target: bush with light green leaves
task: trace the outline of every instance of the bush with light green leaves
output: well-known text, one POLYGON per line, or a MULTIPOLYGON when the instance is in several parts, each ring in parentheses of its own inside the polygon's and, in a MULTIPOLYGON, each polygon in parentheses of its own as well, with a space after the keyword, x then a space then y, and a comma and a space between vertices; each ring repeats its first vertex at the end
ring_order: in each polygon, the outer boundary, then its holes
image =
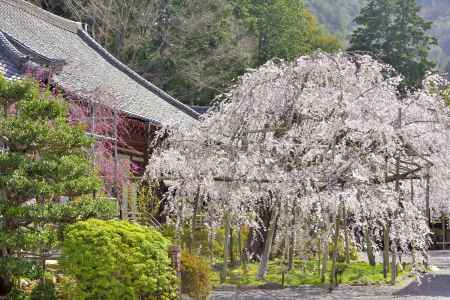
POLYGON ((124 300, 131 299, 176 299, 176 276, 170 265, 170 260, 168 254, 169 241, 157 231, 153 229, 124 221, 106 221, 91 219, 86 221, 79 222, 68 227, 65 233, 61 263, 64 274, 70 278, 69 283, 65 285, 64 290, 74 300, 83 299, 102 299, 107 300, 119 299, 124 300))

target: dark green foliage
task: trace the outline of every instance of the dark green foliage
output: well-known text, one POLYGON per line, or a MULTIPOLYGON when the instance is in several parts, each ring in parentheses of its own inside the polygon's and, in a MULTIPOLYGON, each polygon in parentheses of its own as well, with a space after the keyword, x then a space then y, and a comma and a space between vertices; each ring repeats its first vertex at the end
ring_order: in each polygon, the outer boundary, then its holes
POLYGON ((200 257, 189 254, 190 253, 183 252, 182 257, 181 284, 182 292, 194 298, 194 299, 203 300, 207 299, 212 287, 209 281, 212 271, 207 261, 200 257))
POLYGON ((233 8, 228 1, 206 0, 176 1, 169 0, 160 8, 164 13, 164 20, 171 20, 163 22, 150 33, 141 48, 137 52, 136 59, 133 63, 136 69, 148 79, 186 103, 195 104, 207 104, 218 93, 225 90, 229 82, 244 72, 246 68, 252 65, 252 42, 250 38, 241 32, 232 13, 233 8))
POLYGON ((367 6, 362 9, 360 16, 356 18, 356 22, 359 26, 354 32, 351 39, 351 46, 350 50, 367 52, 386 63, 394 67, 398 72, 404 76, 403 86, 409 88, 415 88, 420 87, 426 72, 432 70, 435 65, 428 58, 431 47, 436 44, 436 40, 428 35, 427 31, 430 30, 432 23, 426 21, 418 15, 420 9, 417 5, 415 0, 371 0, 367 6))
MULTIPOLYGON (((78 204, 57 205, 60 196, 77 196, 89 193, 99 188, 100 182, 91 163, 88 158, 86 149, 92 144, 91 139, 87 138, 82 127, 70 125, 66 119, 68 111, 63 99, 53 96, 47 91, 42 91, 34 81, 9 82, 0 76, 0 106, 3 110, 0 119, 0 140, 5 150, 0 152, 0 233, 0 273, 13 282, 23 275, 33 280, 43 275, 42 262, 27 261, 18 254, 24 251, 43 257, 56 246, 61 228, 66 224, 91 215, 98 215, 95 211, 99 207, 93 202, 85 202, 83 197, 78 204)), ((100 211, 100 216, 104 217, 108 214, 105 209, 100 211)))
POLYGON ((66 285, 67 294, 71 295, 73 299, 102 299, 107 300, 124 299, 173 299, 175 295, 175 286, 176 278, 171 268, 168 253, 169 241, 155 230, 143 226, 122 221, 104 221, 92 219, 86 221, 82 221, 68 227, 65 236, 61 264, 64 274, 74 281, 66 285))
POLYGON ((57 300, 56 290, 55 286, 52 282, 46 281, 42 282, 39 282, 39 283, 32 291, 30 298, 30 300, 57 300))

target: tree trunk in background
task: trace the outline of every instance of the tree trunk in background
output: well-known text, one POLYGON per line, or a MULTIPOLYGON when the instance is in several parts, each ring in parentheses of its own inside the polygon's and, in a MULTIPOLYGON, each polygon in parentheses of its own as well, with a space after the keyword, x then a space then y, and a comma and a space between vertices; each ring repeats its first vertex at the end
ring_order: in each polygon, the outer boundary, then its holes
POLYGON ((262 278, 263 280, 266 275, 268 270, 268 264, 271 252, 272 245, 278 218, 278 209, 275 209, 275 212, 273 213, 271 222, 267 231, 267 234, 264 246, 264 251, 261 257, 261 259, 259 269, 257 275, 257 279, 261 280, 262 278))
POLYGON ((389 271, 389 227, 386 223, 386 225, 384 225, 383 236, 383 275, 386 280, 387 276, 387 275, 389 271))
MULTIPOLYGON (((6 274, 0 274, 0 296, 7 296, 11 291, 13 287, 12 279, 6 274)), ((8 256, 8 252, 6 248, 0 248, 0 260, 1 258, 5 258, 8 256)))
POLYGON ((366 243, 367 249, 367 254, 369 263, 371 266, 375 266, 376 262, 375 257, 373 250, 373 247, 370 232, 368 226, 366 226, 368 225, 364 226, 364 238, 366 243))
POLYGON ((258 258, 262 257, 264 251, 265 241, 267 237, 267 231, 270 226, 271 220, 272 220, 273 210, 266 208, 262 207, 259 211, 258 225, 261 229, 261 233, 256 231, 258 230, 250 228, 247 241, 247 253, 253 257, 251 258, 258 258))

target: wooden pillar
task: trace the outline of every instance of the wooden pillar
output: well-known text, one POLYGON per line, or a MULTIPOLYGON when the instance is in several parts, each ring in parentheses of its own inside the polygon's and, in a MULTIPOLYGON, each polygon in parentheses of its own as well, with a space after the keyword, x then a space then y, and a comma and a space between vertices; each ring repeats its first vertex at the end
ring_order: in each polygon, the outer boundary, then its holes
POLYGON ((442 250, 445 250, 446 248, 446 219, 444 214, 442 214, 442 250))
MULTIPOLYGON (((90 110, 90 131, 93 136, 95 136, 96 126, 96 109, 95 102, 91 101, 89 102, 90 110)), ((96 152, 95 154, 96 148, 96 143, 93 143, 92 146, 91 150, 92 152, 92 162, 95 169, 96 166, 96 152)))
POLYGON ((122 197, 119 192, 118 168, 118 119, 117 110, 113 109, 113 134, 114 140, 113 149, 114 169, 113 196, 117 198, 116 199, 118 203, 119 211, 119 215, 120 219, 124 219, 123 210, 122 205, 123 207, 122 198, 122 197))
POLYGON ((150 156, 150 151, 151 151, 150 147, 150 143, 151 131, 152 127, 150 123, 150 122, 147 121, 145 124, 145 144, 144 155, 143 160, 144 158, 144 169, 148 164, 150 156))
POLYGON ((181 299, 181 271, 181 250, 180 246, 176 245, 172 245, 169 250, 169 256, 171 260, 171 265, 175 272, 178 279, 177 298, 177 299, 181 299))

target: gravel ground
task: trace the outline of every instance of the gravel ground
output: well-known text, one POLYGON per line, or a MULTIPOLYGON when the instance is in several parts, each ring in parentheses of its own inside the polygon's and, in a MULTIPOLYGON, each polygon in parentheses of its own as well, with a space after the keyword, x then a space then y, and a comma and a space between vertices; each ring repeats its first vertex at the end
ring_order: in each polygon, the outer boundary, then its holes
POLYGON ((420 300, 431 300, 450 299, 450 251, 438 251, 431 253, 431 264, 438 267, 433 273, 427 275, 421 280, 421 284, 414 281, 403 287, 379 286, 373 287, 361 286, 357 287, 353 286, 341 286, 330 293, 326 290, 321 288, 309 286, 304 286, 296 288, 278 289, 262 289, 240 290, 230 287, 228 289, 216 290, 210 298, 212 300, 271 300, 306 299, 317 300, 315 299, 332 300, 350 300, 354 299, 365 300, 388 300, 397 299, 420 300))

